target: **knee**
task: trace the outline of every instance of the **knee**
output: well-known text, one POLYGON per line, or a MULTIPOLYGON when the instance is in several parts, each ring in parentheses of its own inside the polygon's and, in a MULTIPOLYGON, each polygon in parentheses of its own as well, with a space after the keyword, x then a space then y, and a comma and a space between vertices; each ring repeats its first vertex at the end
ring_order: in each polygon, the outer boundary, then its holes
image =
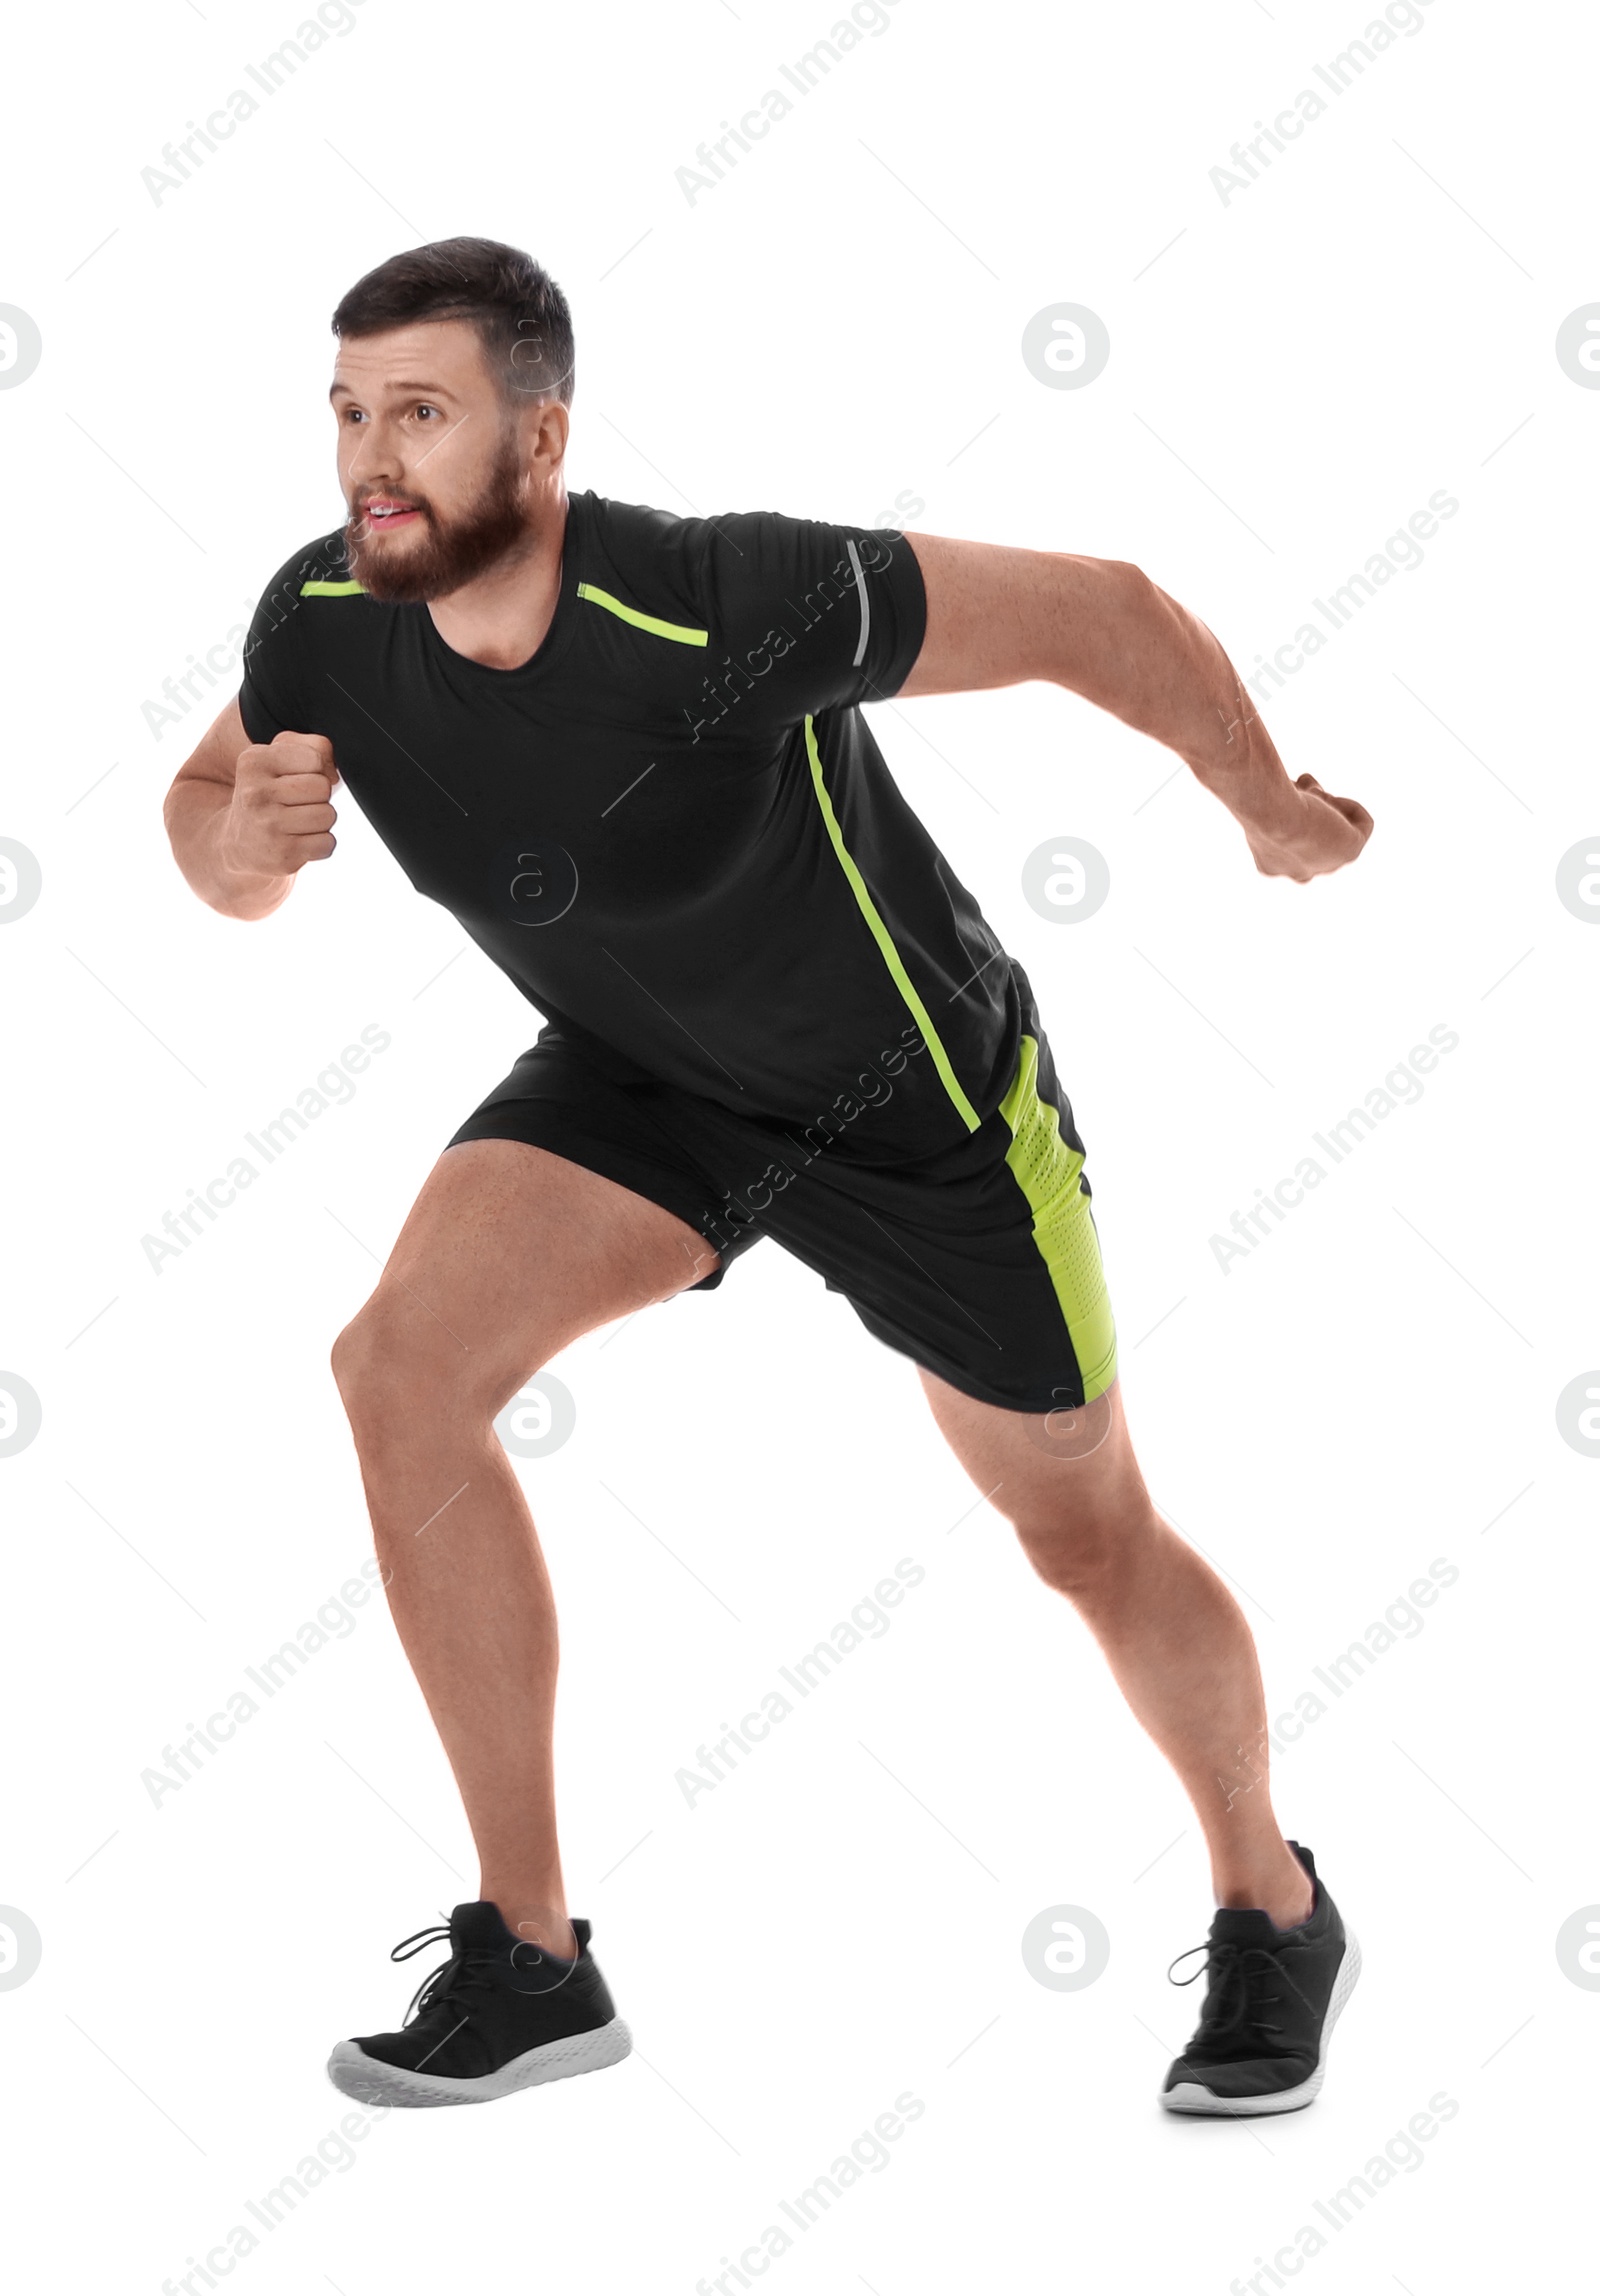
POLYGON ((363 1406, 372 1386, 379 1353, 364 1310, 342 1328, 334 1339, 330 1355, 330 1362, 334 1381, 348 1413, 354 1418, 358 1406, 363 1406))
POLYGON ((375 1420, 394 1384, 394 1365, 369 1308, 361 1312, 336 1335, 329 1358, 334 1380, 353 1428, 359 1430, 375 1420))
POLYGON ((333 1376, 358 1441, 416 1427, 420 1420, 447 1417, 454 1425, 480 1408, 486 1421, 492 1409, 477 1392, 481 1378, 468 1350, 442 1327, 424 1330, 417 1316, 389 1300, 380 1290, 336 1337, 330 1354, 333 1376))
POLYGON ((1071 1598, 1092 1601, 1109 1593, 1125 1576, 1138 1570, 1149 1551, 1157 1519, 1136 1512, 1113 1515, 1054 1515, 1041 1519, 1019 1520, 1014 1526, 1023 1551, 1038 1576, 1048 1585, 1071 1598))

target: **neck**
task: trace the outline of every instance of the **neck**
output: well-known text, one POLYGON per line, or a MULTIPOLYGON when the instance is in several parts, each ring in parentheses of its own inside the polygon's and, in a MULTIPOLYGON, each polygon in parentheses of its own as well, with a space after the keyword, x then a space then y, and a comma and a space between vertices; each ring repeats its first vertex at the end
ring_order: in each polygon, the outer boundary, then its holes
POLYGON ((536 653, 552 623, 560 593, 568 504, 564 483, 558 476, 523 540, 476 579, 455 591, 428 601, 428 610, 441 637, 455 651, 489 668, 518 669, 536 653))

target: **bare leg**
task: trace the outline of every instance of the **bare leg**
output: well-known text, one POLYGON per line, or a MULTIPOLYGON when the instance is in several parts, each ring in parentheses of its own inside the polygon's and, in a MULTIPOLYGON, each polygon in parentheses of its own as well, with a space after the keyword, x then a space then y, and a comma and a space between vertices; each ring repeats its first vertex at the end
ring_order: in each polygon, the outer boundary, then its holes
POLYGON ((1301 1922, 1311 1911, 1312 1886, 1278 1830, 1269 1796, 1265 1702, 1253 1640, 1242 1612, 1221 1580, 1154 1509, 1130 1445, 1119 1383, 1080 1413, 1043 1418, 980 1404, 923 1370, 922 1379, 938 1424, 971 1478, 1013 1525, 1040 1578, 1069 1598, 1094 1634, 1134 1714, 1177 1771, 1206 1835, 1218 1905, 1263 1908, 1281 1928, 1301 1922))
POLYGON ((555 1822, 552 1743, 559 1638, 550 1583, 528 1506, 491 1423, 537 1368, 584 1333, 682 1289, 715 1268, 715 1249, 676 1216, 574 1163, 517 1141, 469 1141, 444 1151, 407 1218, 372 1299, 336 1339, 332 1365, 352 1426, 392 1615, 458 1783, 481 1862, 479 1895, 495 1904, 511 1928, 560 1957, 573 1955, 555 1822))

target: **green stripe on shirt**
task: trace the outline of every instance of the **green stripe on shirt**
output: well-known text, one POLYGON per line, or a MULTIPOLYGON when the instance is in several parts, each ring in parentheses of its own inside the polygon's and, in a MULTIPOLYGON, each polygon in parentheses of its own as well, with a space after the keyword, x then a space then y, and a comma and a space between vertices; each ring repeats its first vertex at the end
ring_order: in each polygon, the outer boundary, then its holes
POLYGON ((806 714, 804 726, 813 784, 828 833, 863 917, 906 1004, 914 1016, 931 1052, 947 1092, 971 1133, 979 1129, 982 1122, 961 1087, 944 1046, 910 978, 902 958, 871 897, 857 864, 848 852, 826 787, 811 714, 806 714))
POLYGON ((672 623, 640 612, 628 606, 606 591, 594 585, 580 582, 576 592, 577 597, 598 604, 627 623, 651 634, 690 645, 705 646, 708 642, 708 631, 672 623))

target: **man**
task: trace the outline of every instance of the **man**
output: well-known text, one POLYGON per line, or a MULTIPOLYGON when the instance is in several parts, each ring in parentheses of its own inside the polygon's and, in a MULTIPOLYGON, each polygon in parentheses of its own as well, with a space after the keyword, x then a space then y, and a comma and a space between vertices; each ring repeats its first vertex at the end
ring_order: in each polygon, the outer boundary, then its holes
POLYGON ((1172 748, 1239 819, 1258 871, 1305 882, 1355 858, 1373 826, 1362 806, 1288 775, 1212 635, 1132 565, 756 513, 686 519, 564 488, 574 355, 566 299, 526 254, 466 237, 393 257, 339 303, 332 392, 347 523, 292 557, 267 588, 247 641, 242 687, 172 783, 165 814, 179 868, 222 915, 263 919, 335 848, 333 790, 342 779, 419 890, 442 903, 547 1018, 537 1041, 449 1139, 405 1223, 374 1294, 333 1348, 396 1624, 457 1778, 481 1860, 480 1897, 394 1950, 398 1960, 439 1936, 450 1952, 400 2028, 339 2043, 328 2071, 348 2094, 407 2106, 471 2102, 617 2061, 631 2046, 579 1919, 567 1917, 550 1757, 558 1629, 534 1524, 491 1424, 536 1370, 583 1333, 685 1289, 709 1289, 766 1233, 846 1296, 871 1335, 916 1362, 938 1427, 1043 1577, 1089 1622, 1136 1716, 1177 1769, 1207 1835, 1216 1899, 1201 2027, 1161 2092, 1169 2109, 1220 2115, 1294 2110, 1316 2096, 1329 2032, 1359 1964, 1310 1855, 1282 1838, 1268 1801, 1264 1694, 1246 1621, 1220 1580, 1154 1511, 1129 1443, 1083 1149, 1028 982, 899 793, 859 712, 863 701, 1051 680, 1172 748))

